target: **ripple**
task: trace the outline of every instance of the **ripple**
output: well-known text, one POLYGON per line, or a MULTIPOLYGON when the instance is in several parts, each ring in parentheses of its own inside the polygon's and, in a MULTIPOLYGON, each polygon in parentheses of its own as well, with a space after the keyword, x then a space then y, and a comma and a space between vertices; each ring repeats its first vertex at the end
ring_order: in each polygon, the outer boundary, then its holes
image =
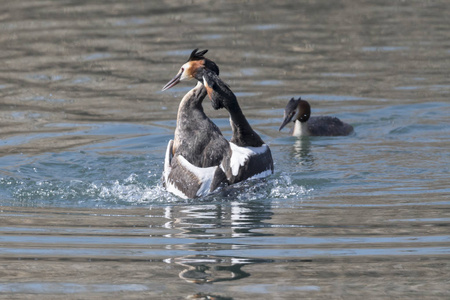
POLYGON ((279 86, 283 85, 284 82, 280 80, 263 80, 261 81, 255 81, 254 83, 255 85, 268 86, 279 86))
POLYGON ((251 29, 259 31, 271 30, 283 28, 284 27, 280 24, 256 24, 258 25, 254 25, 250 26, 250 30, 251 29))
POLYGON ((361 75, 353 73, 321 73, 321 76, 328 77, 354 77, 361 76, 361 75))
POLYGON ((224 38, 224 35, 222 34, 204 34, 206 35, 202 35, 201 38, 205 40, 219 40, 224 38))
POLYGON ((181 56, 186 57, 190 55, 192 51, 192 49, 186 49, 182 50, 177 50, 165 51, 164 54, 168 56, 181 56))
POLYGON ((396 87, 393 89, 398 90, 404 90, 406 91, 411 90, 417 90, 422 89, 420 90, 439 91, 446 91, 450 90, 450 85, 418 85, 416 86, 402 86, 396 87))
MULTIPOLYGON (((339 257, 394 256, 403 256, 450 255, 450 247, 406 247, 396 248, 392 247, 384 248, 330 248, 324 249, 308 248, 294 249, 283 246, 282 250, 277 247, 260 247, 247 249, 244 247, 236 247, 230 250, 226 249, 208 250, 203 250, 210 255, 246 258, 272 258, 301 259, 315 257, 322 257, 326 256, 339 257)), ((172 257, 187 256, 192 254, 192 249, 186 249, 178 248, 172 249, 168 247, 161 249, 129 248, 118 249, 112 248, 65 248, 61 247, 53 248, 7 248, 1 247, 0 250, 3 255, 12 255, 22 257, 61 257, 84 258, 103 258, 108 257, 123 258, 132 257, 136 259, 142 259, 172 257)))
POLYGON ((250 284, 243 287, 237 287, 234 289, 244 292, 248 293, 265 294, 271 293, 274 294, 282 292, 305 291, 320 291, 320 287, 318 286, 313 285, 305 286, 293 286, 273 284, 250 284))
POLYGON ((0 283, 0 292, 5 293, 16 293, 39 294, 56 294, 54 293, 63 294, 86 293, 124 292, 130 292, 145 291, 150 290, 148 286, 140 284, 81 284, 57 282, 52 283, 36 282, 26 282, 22 283, 0 283))
POLYGON ((408 48, 410 47, 400 46, 374 46, 372 47, 362 47, 361 49, 362 51, 371 52, 377 52, 375 51, 383 52, 402 51, 410 49, 408 48))
POLYGON ((147 19, 135 17, 130 17, 132 18, 128 18, 120 19, 114 22, 114 25, 117 26, 121 26, 138 25, 142 25, 147 23, 147 19))
POLYGON ((25 99, 28 101, 44 101, 48 102, 59 103, 67 102, 70 100, 64 99, 53 98, 53 96, 54 95, 50 94, 47 96, 35 96, 25 99))
POLYGON ((74 84, 83 84, 88 83, 93 81, 93 79, 91 77, 87 76, 77 76, 73 79, 72 79, 71 83, 74 84))
MULTIPOLYGON (((352 101, 367 100, 371 100, 369 99, 364 97, 360 97, 348 95, 344 95, 324 94, 302 94, 301 97, 306 100, 319 100, 340 101, 352 101)), ((292 97, 292 95, 285 95, 281 96, 277 96, 276 99, 286 99, 292 97)))
POLYGON ((64 77, 60 75, 56 75, 38 74, 29 74, 31 75, 27 75, 24 77, 31 79, 41 81, 58 81, 64 79, 64 77))
POLYGON ((98 52, 100 53, 94 53, 82 56, 82 60, 87 61, 97 60, 104 59, 112 57, 112 54, 108 53, 98 52))

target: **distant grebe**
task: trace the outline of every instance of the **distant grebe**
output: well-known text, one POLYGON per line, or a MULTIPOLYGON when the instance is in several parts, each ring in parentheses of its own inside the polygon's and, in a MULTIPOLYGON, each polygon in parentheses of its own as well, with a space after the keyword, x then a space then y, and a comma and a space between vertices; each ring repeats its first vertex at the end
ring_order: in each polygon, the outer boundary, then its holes
POLYGON ((327 116, 322 116, 310 117, 311 113, 311 108, 308 102, 300 98, 296 100, 293 97, 288 103, 285 109, 284 115, 284 119, 279 129, 280 131, 293 119, 295 123, 292 133, 293 136, 345 136, 351 134, 353 131, 353 127, 335 117, 327 116))

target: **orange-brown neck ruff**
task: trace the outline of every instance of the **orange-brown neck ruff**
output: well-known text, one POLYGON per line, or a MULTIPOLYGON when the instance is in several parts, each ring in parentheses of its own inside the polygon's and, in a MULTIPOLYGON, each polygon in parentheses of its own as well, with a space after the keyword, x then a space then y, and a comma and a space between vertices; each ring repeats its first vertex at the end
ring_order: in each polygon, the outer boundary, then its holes
POLYGON ((205 61, 203 60, 198 60, 194 61, 188 62, 189 68, 185 71, 190 78, 196 78, 198 79, 196 75, 198 74, 200 70, 204 69, 205 61))

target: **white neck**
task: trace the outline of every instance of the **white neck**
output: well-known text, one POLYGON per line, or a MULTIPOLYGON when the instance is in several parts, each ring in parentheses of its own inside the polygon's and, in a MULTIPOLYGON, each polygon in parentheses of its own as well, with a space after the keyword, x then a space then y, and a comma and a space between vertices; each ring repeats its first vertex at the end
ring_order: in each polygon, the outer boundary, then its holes
POLYGON ((294 125, 293 136, 305 136, 309 135, 307 122, 303 122, 303 123, 298 120, 296 120, 294 125))

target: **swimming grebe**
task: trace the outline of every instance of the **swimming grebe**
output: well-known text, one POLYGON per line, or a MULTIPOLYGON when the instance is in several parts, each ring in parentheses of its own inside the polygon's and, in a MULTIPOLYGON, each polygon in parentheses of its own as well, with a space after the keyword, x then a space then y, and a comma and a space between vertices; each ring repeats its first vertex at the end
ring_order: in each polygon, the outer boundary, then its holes
POLYGON ((230 159, 223 160, 221 166, 226 175, 228 182, 231 184, 251 178, 263 178, 273 173, 273 162, 270 149, 263 141, 260 137, 251 127, 241 110, 235 96, 226 83, 221 80, 218 75, 218 67, 214 62, 204 56, 207 50, 197 52, 196 48, 193 53, 198 57, 202 57, 202 59, 189 61, 183 65, 178 73, 163 89, 164 90, 171 88, 182 80, 195 78, 204 85, 214 109, 218 109, 223 108, 227 109, 230 115, 230 121, 233 133, 229 146, 231 147, 231 155, 230 159))
MULTIPOLYGON (((221 183, 228 184, 226 177, 221 167, 219 167, 224 159, 229 161, 231 155, 231 151, 229 143, 223 136, 219 129, 205 114, 202 107, 202 103, 207 94, 205 87, 199 81, 198 84, 184 96, 179 106, 174 140, 169 141, 166 153, 163 176, 164 184, 167 190, 183 198, 194 198, 207 195, 213 192, 221 183)), ((194 62, 199 59, 198 54, 193 51, 188 61, 194 62)), ((219 68, 214 69, 217 73, 219 68)))
POLYGON ((300 98, 296 100, 293 97, 288 103, 285 109, 284 115, 284 119, 279 129, 280 132, 293 118, 295 123, 292 135, 295 136, 343 136, 348 135, 353 132, 353 127, 335 117, 327 116, 322 116, 310 117, 311 113, 311 108, 308 102, 300 98))

